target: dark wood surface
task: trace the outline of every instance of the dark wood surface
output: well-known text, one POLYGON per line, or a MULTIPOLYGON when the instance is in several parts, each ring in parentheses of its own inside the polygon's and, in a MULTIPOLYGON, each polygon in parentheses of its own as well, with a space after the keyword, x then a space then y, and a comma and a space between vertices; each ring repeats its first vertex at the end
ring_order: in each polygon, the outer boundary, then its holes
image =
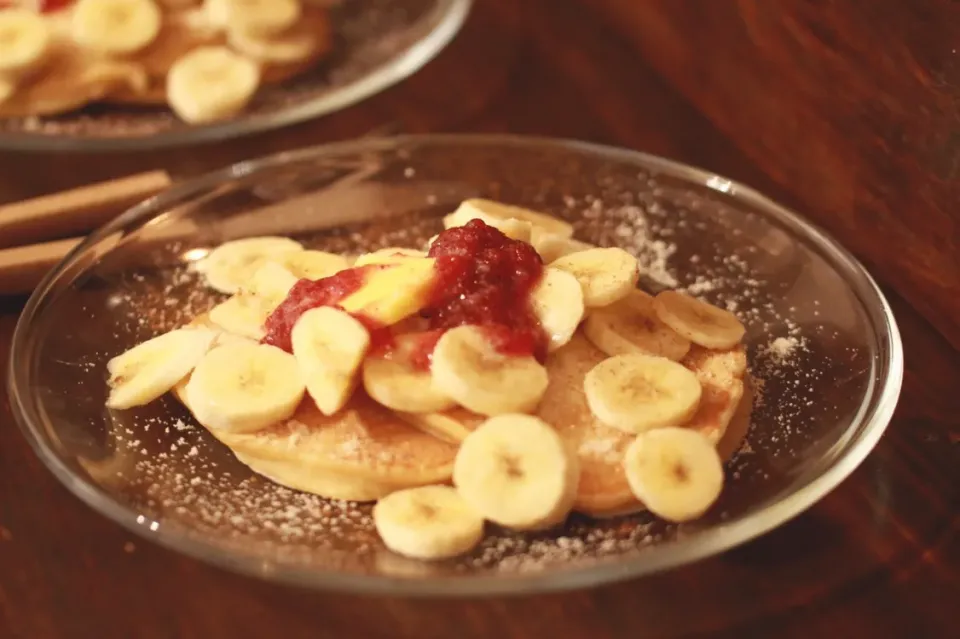
MULTIPOLYGON (((847 482, 803 516, 742 548, 667 575, 581 592, 523 599, 442 601, 366 598, 295 591, 236 577, 135 539, 70 496, 33 456, 13 423, 6 400, 0 407, 0 638, 327 637, 594 637, 955 637, 960 631, 953 607, 960 594, 960 293, 960 44, 960 4, 949 0, 778 0, 578 0, 480 0, 466 28, 450 48, 408 82, 341 113, 290 129, 199 149, 105 156, 0 154, 0 202, 160 166, 182 177, 281 149, 358 135, 387 124, 409 131, 504 131, 574 137, 640 149, 693 163, 744 181, 811 216, 851 248, 880 280, 895 309, 906 349, 907 375, 896 418, 875 452, 847 482)), ((22 300, 0 300, 0 355, 4 360, 22 300)))

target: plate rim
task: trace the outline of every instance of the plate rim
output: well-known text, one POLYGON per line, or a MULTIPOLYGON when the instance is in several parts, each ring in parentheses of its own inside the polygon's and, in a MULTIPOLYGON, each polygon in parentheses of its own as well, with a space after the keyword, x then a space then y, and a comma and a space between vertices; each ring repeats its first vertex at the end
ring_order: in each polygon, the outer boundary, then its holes
POLYGON ((687 565, 744 544, 798 516, 832 491, 866 459, 889 425, 901 391, 904 372, 903 346, 895 317, 882 291, 860 262, 838 242, 806 219, 749 187, 710 171, 643 152, 569 139, 505 134, 423 134, 359 139, 312 146, 240 162, 175 185, 132 208, 85 239, 43 278, 25 305, 14 330, 8 362, 8 392, 12 414, 25 438, 45 466, 66 488, 95 511, 141 537, 182 554, 223 569, 277 583, 317 590, 358 594, 427 597, 516 596, 579 589, 641 577, 687 565), (868 382, 865 401, 850 421, 845 444, 849 449, 803 485, 776 502, 751 512, 737 521, 723 524, 696 538, 681 539, 659 549, 625 561, 603 561, 589 566, 554 572, 452 577, 405 578, 300 568, 293 564, 244 558, 169 526, 151 527, 152 522, 119 503, 94 484, 75 474, 38 432, 45 426, 31 421, 22 392, 30 383, 21 383, 25 367, 20 365, 34 319, 52 289, 89 247, 130 224, 164 213, 169 203, 204 190, 224 180, 242 177, 258 170, 307 159, 342 154, 392 150, 425 144, 553 147, 626 162, 704 186, 731 197, 745 200, 762 215, 774 217, 838 260, 858 281, 860 301, 875 324, 876 338, 886 345, 886 357, 874 361, 875 375, 868 382))

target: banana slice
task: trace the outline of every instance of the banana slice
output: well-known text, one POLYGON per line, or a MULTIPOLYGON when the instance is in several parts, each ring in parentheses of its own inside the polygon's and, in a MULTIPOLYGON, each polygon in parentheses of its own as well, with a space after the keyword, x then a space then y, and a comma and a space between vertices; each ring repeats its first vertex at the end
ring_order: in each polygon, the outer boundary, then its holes
POLYGON ((277 305, 258 296, 240 293, 219 304, 209 311, 209 319, 213 324, 227 332, 235 335, 258 341, 263 338, 265 334, 264 323, 277 305))
POLYGON ((267 345, 234 343, 216 347, 205 354, 194 369, 184 390, 186 403, 200 423, 210 429, 241 433, 257 431, 287 419, 295 412, 303 397, 304 385, 297 361, 293 356, 275 347, 267 345))
POLYGON ((318 280, 331 276, 350 267, 348 260, 343 256, 328 252, 312 250, 307 250, 285 254, 278 258, 279 263, 283 266, 298 279, 318 280))
POLYGON ((530 412, 537 406, 546 389, 548 382, 547 370, 532 357, 517 357, 504 355, 496 351, 481 328, 473 326, 460 326, 446 332, 438 341, 432 356, 432 369, 433 381, 437 388, 471 411, 489 416, 511 413, 530 412))
POLYGON ((319 21, 300 21, 289 29, 276 33, 260 33, 242 29, 229 29, 227 33, 228 44, 237 51, 255 60, 273 65, 302 63, 318 55, 328 36, 324 31, 318 31, 319 21))
POLYGON ((370 343, 369 333, 359 321, 343 311, 330 307, 319 307, 305 312, 297 321, 291 333, 293 352, 299 365, 308 392, 324 415, 330 416, 339 411, 349 400, 356 386, 357 374, 370 343))
POLYGON ((104 87, 108 94, 119 92, 126 92, 137 95, 149 91, 150 76, 141 64, 124 60, 107 60, 92 61, 80 76, 84 84, 104 87))
POLYGON ((487 220, 491 218, 501 221, 516 220, 529 223, 533 228, 533 235, 544 233, 566 238, 572 237, 574 230, 572 225, 555 217, 525 208, 506 204, 486 199, 475 198, 463 201, 457 212, 466 219, 460 223, 453 226, 459 226, 476 217, 490 224, 487 220))
POLYGON ((397 338, 398 344, 390 358, 369 357, 363 364, 363 383, 367 394, 380 404, 394 410, 409 413, 432 413, 453 408, 457 404, 453 399, 434 385, 430 371, 415 369, 405 355, 404 340, 414 349, 418 340, 397 338))
POLYGON ((567 272, 558 269, 546 268, 543 273, 541 280, 531 293, 531 305, 544 330, 549 337, 549 350, 552 351, 569 342, 584 315, 583 291, 577 279, 567 272))
POLYGON ((226 242, 214 249, 202 260, 196 263, 196 269, 204 275, 208 285, 220 292, 231 294, 237 292, 251 281, 255 273, 265 262, 303 249, 302 245, 288 238, 268 236, 262 236, 230 241, 226 242))
POLYGON ((491 214, 482 207, 474 205, 481 200, 464 200, 455 212, 444 217, 443 224, 445 229, 462 226, 474 219, 479 219, 488 225, 498 229, 509 238, 525 242, 530 242, 533 225, 528 221, 512 218, 499 217, 491 214))
POLYGON ((231 117, 243 110, 251 100, 260 83, 260 70, 256 63, 241 56, 224 47, 209 46, 196 48, 179 58, 170 69, 166 80, 167 98, 170 106, 182 120, 192 124, 207 123, 231 117))
POLYGON ((110 360, 107 364, 110 392, 106 404, 111 409, 125 409, 150 403, 172 389, 176 384, 190 373, 212 345, 218 333, 212 330, 189 328, 175 330, 151 339, 110 360))
POLYGON ((49 57, 52 47, 52 35, 47 23, 42 17, 26 9, 0 9, 0 75, 13 86, 15 80, 25 77, 42 66, 49 57))
POLYGON ((450 558, 467 552, 477 545, 483 536, 484 522, 482 517, 473 511, 456 490, 448 486, 433 485, 407 489, 392 493, 378 502, 372 511, 375 528, 386 546, 392 551, 411 558, 429 560, 450 558))
POLYGON ((636 354, 613 356, 597 364, 584 376, 584 393, 592 413, 603 423, 630 433, 639 433, 647 430, 684 424, 696 413, 701 396, 701 385, 695 374, 681 365, 665 358, 636 354))
POLYGON ((585 307, 590 308, 606 306, 623 298, 636 287, 639 277, 639 266, 636 258, 624 250, 617 248, 595 248, 569 254, 552 262, 551 267, 567 271, 577 278, 583 288, 585 307))
POLYGON ((623 465, 627 480, 636 497, 643 502, 652 513, 668 521, 679 523, 699 518, 716 501, 722 490, 724 475, 720 457, 713 445, 703 436, 695 431, 682 428, 665 428, 639 434, 626 450, 623 465))
POLYGON ((675 291, 663 291, 654 298, 653 306, 659 318, 678 333, 690 341, 704 347, 712 349, 728 349, 738 344, 745 334, 745 327, 732 313, 675 291))
POLYGON ((598 248, 594 245, 567 237, 549 233, 538 233, 532 239, 532 244, 540 256, 544 264, 550 264, 560 258, 574 253, 591 249, 598 248))
POLYGON ((234 344, 256 345, 259 343, 258 340, 224 331, 221 331, 218 335, 214 342, 214 347, 218 346, 234 344))
MULTIPOLYGON (((300 279, 277 261, 268 260, 261 262, 249 281, 241 285, 240 292, 251 294, 274 303, 274 307, 286 298, 292 288, 300 279)), ((304 252, 296 252, 289 255, 299 255, 304 252)))
POLYGON ((156 3, 151 0, 77 0, 73 8, 71 30, 73 38, 78 44, 101 53, 121 55, 132 54, 145 48, 157 38, 162 24, 162 14, 156 3))
POLYGON ((301 15, 301 4, 296 0, 205 0, 203 10, 208 22, 217 27, 233 32, 240 32, 269 35, 281 32, 296 24, 301 15))
POLYGON ((676 361, 683 359, 690 349, 690 342, 660 320, 653 307, 653 298, 638 289, 634 289, 623 299, 609 306, 594 310, 587 318, 584 324, 584 334, 598 349, 611 356, 634 353, 646 354, 663 357, 676 361))
POLYGON ((422 258, 426 257, 426 253, 412 249, 391 247, 360 255, 355 261, 354 266, 361 266, 373 264, 393 264, 400 263, 411 258, 422 258))
POLYGON ((463 441, 455 459, 453 475, 454 485, 472 508, 489 520, 509 528, 520 530, 536 530, 550 527, 561 522, 571 510, 576 495, 579 479, 579 465, 577 456, 568 451, 558 433, 539 418, 527 415, 513 414, 490 418, 463 441))

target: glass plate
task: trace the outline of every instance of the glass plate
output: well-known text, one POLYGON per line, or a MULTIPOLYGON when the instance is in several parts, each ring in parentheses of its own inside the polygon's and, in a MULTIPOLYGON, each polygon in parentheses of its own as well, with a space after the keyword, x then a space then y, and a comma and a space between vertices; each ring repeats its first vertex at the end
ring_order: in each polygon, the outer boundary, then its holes
POLYGON ((281 84, 262 88, 249 108, 240 116, 220 123, 196 126, 181 122, 167 107, 137 107, 93 105, 76 112, 53 117, 0 119, 0 148, 24 150, 63 150, 84 151, 158 148, 227 139, 297 123, 345 108, 390 87, 416 72, 439 53, 456 35, 470 11, 472 0, 340 0, 330 9, 335 49, 315 69, 281 84))
POLYGON ((320 588, 403 594, 453 595, 530 592, 579 587, 651 573, 715 554, 764 533, 806 509, 851 473, 875 445, 891 417, 902 383, 902 347, 894 319, 877 286, 852 256, 809 223, 748 188, 707 172, 639 153, 568 141, 502 136, 415 136, 329 145, 247 162, 179 185, 133 209, 83 243, 36 289, 17 326, 11 353, 10 394, 15 415, 40 458, 67 487, 97 511, 149 539, 209 562, 266 579, 320 588), (597 521, 574 516, 562 529, 530 536, 491 529, 482 546, 465 558, 433 564, 404 560, 386 551, 370 529, 370 506, 332 502, 287 490, 252 475, 170 398, 138 410, 112 415, 105 408, 105 361, 127 348, 208 308, 216 299, 201 288, 187 264, 221 241, 250 235, 287 234, 328 250, 353 251, 400 245, 419 246, 441 228, 440 217, 466 198, 481 195, 548 211, 572 222, 581 240, 625 247, 638 256, 646 271, 640 285, 650 290, 678 287, 736 311, 747 326, 746 346, 757 399, 745 444, 727 465, 728 482, 720 501, 702 520, 680 526, 665 525, 645 513, 597 521))

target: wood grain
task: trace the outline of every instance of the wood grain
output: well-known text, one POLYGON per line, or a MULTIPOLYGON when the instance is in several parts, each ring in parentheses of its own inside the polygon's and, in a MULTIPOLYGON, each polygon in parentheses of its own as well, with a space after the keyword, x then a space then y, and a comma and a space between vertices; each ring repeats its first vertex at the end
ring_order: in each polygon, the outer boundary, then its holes
MULTIPOLYGON (((217 570, 137 540, 72 498, 41 465, 17 431, 5 400, 0 408, 0 636, 17 638, 330 637, 593 637, 950 637, 957 631, 951 605, 960 593, 960 381, 960 269, 958 265, 958 68, 954 60, 960 5, 946 0, 804 1, 596 0, 479 0, 465 30, 447 51, 409 81, 345 112, 275 133, 194 149, 122 155, 0 155, 0 201, 10 201, 137 171, 162 168, 184 177, 249 157, 355 135, 394 120, 410 131, 505 131, 573 137, 647 150, 708 168, 750 184, 809 215, 864 259, 886 289, 900 324, 908 360, 904 392, 893 423, 878 448, 847 482, 801 517, 756 541, 716 558, 657 577, 581 592, 521 599, 439 601, 323 595, 266 585, 217 570)), ((0 358, 5 359, 21 298, 0 300, 0 358)))

